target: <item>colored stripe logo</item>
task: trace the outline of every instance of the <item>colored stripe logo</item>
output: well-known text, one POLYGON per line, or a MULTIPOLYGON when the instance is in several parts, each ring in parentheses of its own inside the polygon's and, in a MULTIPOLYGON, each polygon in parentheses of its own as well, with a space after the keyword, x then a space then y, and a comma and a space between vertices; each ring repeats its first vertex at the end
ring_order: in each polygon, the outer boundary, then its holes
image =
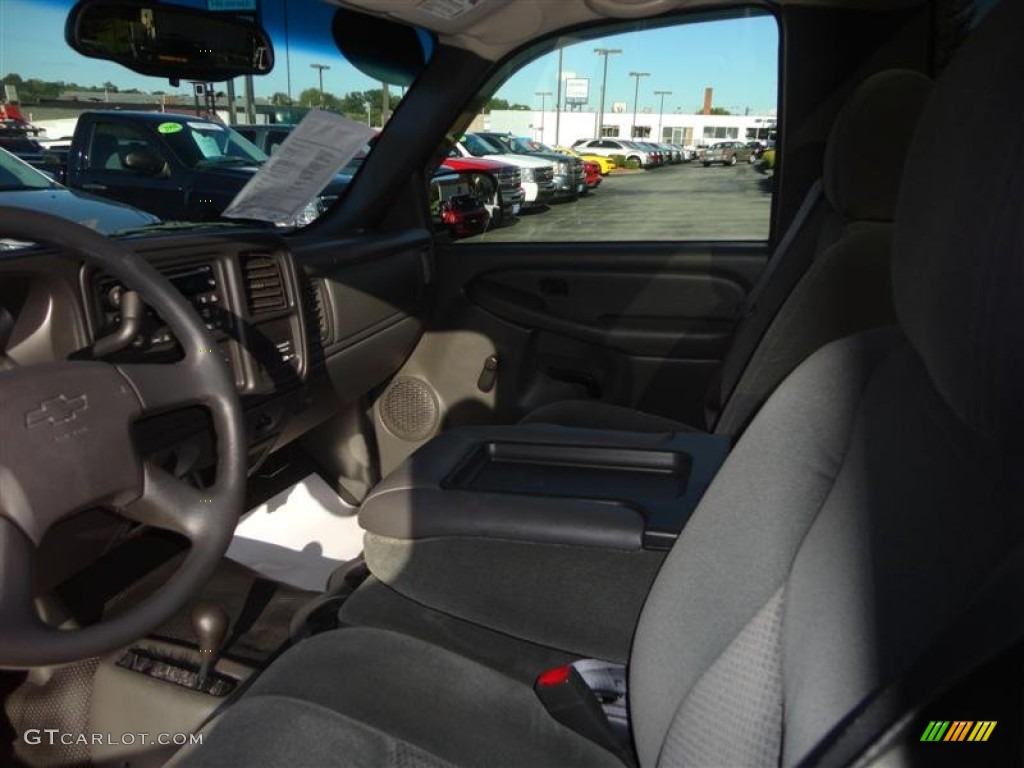
POLYGON ((998 721, 930 721, 920 739, 923 742, 936 742, 940 741, 951 742, 983 742, 988 741, 998 721))

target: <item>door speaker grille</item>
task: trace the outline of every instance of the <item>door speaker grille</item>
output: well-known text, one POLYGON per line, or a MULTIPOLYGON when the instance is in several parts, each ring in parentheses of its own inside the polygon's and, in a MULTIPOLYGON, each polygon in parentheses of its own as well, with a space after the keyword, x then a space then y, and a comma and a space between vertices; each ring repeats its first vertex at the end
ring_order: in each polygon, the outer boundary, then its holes
POLYGON ((425 382, 420 379, 411 377, 398 377, 384 393, 379 405, 379 412, 381 420, 388 431, 396 437, 405 441, 418 442, 427 438, 437 429, 440 415, 440 407, 434 390, 425 382))

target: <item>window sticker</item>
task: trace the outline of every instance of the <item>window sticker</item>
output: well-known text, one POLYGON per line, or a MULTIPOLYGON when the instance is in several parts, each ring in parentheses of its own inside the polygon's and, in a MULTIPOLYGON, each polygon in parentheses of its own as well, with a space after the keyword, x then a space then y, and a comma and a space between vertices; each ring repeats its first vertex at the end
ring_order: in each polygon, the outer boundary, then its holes
POLYGON ((222 215, 229 218, 244 218, 276 222, 287 221, 295 216, 313 201, 334 175, 359 153, 375 132, 363 124, 333 113, 313 109, 308 113, 273 155, 237 195, 222 215))
POLYGON ((180 132, 183 130, 183 124, 176 122, 165 122, 158 125, 157 128, 158 132, 162 134, 172 134, 180 132))
POLYGON ((223 154, 216 138, 212 136, 208 136, 198 132, 193 132, 192 136, 194 141, 202 154, 204 158, 209 158, 218 157, 223 154))

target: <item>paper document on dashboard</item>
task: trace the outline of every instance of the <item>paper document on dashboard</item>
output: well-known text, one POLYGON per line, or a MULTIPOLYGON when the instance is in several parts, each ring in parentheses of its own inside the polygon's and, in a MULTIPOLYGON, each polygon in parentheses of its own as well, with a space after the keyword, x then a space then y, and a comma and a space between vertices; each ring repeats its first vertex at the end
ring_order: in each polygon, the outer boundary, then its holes
POLYGON ((274 154, 239 192, 223 213, 224 217, 249 219, 280 223, 289 221, 310 204, 339 171, 363 148, 374 133, 372 128, 339 115, 319 110, 311 110, 291 132, 274 154))

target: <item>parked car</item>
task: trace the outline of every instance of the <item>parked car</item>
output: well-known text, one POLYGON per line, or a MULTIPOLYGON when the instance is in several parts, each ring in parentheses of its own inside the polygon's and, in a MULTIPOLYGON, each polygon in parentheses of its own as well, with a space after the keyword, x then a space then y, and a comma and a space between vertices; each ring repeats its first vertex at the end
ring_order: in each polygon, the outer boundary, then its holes
POLYGON ((461 156, 456 148, 452 150, 441 166, 453 170, 479 174, 476 193, 481 196, 491 216, 491 226, 497 226, 509 222, 520 212, 524 199, 521 169, 515 165, 485 158, 461 156), (491 179, 494 189, 488 193, 483 188, 485 179, 491 179))
POLYGON ((660 167, 666 164, 667 160, 664 151, 652 143, 640 141, 627 142, 633 147, 645 152, 650 156, 650 167, 660 167))
POLYGON ((584 160, 583 163, 585 183, 585 193, 595 189, 601 184, 603 180, 600 168, 600 164, 596 161, 590 160, 584 160))
POLYGON ((560 153, 580 157, 585 161, 591 161, 597 163, 600 169, 601 175, 606 175, 616 168, 616 162, 609 156, 586 152, 581 152, 569 147, 554 147, 554 151, 560 153))
POLYGON ((682 152, 680 148, 674 145, 667 143, 660 142, 655 145, 665 153, 668 159, 668 164, 679 164, 683 162, 682 152))
POLYGON ((268 124, 242 125, 232 126, 235 130, 269 156, 273 155, 279 146, 294 128, 296 124, 270 123, 268 124))
POLYGON ((554 169, 551 162, 538 157, 510 152, 499 143, 490 141, 476 134, 469 133, 453 146, 461 157, 471 157, 484 158, 517 166, 520 170, 524 196, 522 205, 524 209, 534 209, 542 207, 552 200, 555 192, 554 169))
POLYGON ((574 142, 573 148, 580 152, 609 156, 620 155, 626 158, 627 162, 634 161, 638 167, 646 168, 655 165, 655 159, 651 152, 624 140, 603 138, 605 139, 584 139, 574 142))
POLYGON ((543 143, 523 137, 515 137, 508 134, 485 132, 479 135, 492 142, 500 144, 507 150, 511 152, 540 158, 551 162, 554 170, 553 180, 555 185, 554 200, 575 200, 586 188, 582 159, 578 157, 568 157, 555 151, 543 143))
MULTIPOLYGON (((0 206, 11 206, 50 213, 88 226, 102 233, 109 234, 143 227, 161 222, 157 217, 131 206, 102 199, 90 194, 65 188, 8 151, 0 148, 0 206)), ((0 250, 5 248, 4 241, 0 239, 0 250)))
POLYGON ((38 169, 43 170, 47 167, 45 147, 37 140, 39 130, 34 128, 28 123, 21 120, 11 119, 0 120, 0 148, 13 154, 38 169))
MULTIPOLYGON (((107 198, 136 205, 166 220, 216 220, 228 205, 268 158, 267 154, 229 127, 216 122, 180 114, 107 110, 83 112, 79 117, 72 140, 64 182, 69 187, 88 191, 107 198)), ((317 218, 340 194, 351 180, 351 173, 338 173, 312 202, 291 221, 277 222, 283 226, 302 226, 317 218)))
POLYGON ((746 146, 750 151, 751 153, 749 161, 752 163, 761 158, 768 145, 766 142, 758 140, 754 140, 746 142, 746 146))
POLYGON ((700 154, 700 159, 705 168, 717 163, 728 167, 739 162, 751 162, 752 152, 743 142, 735 141, 721 141, 713 144, 700 154))

